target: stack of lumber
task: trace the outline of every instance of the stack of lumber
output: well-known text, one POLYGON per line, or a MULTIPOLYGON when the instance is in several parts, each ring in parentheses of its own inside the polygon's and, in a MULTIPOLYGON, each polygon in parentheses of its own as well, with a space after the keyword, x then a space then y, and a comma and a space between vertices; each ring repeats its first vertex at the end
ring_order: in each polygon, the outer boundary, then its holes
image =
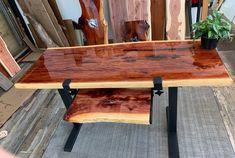
POLYGON ((164 40, 165 38, 165 27, 166 19, 165 0, 151 0, 151 20, 152 36, 152 40, 164 40))
POLYGON ((79 45, 78 41, 77 40, 75 29, 72 20, 63 20, 56 2, 56 0, 17 0, 18 3, 24 14, 27 18, 29 22, 28 26, 33 37, 37 48, 54 47, 58 47, 56 46, 63 47, 74 46, 79 45))
MULTIPOLYGON (((50 6, 49 2, 46 0, 18 0, 18 2, 20 5, 24 13, 24 14, 28 14, 34 18, 38 23, 40 23, 45 30, 55 43, 56 44, 59 46, 69 46, 68 40, 67 39, 61 27, 58 22, 52 9, 50 6)), ((36 30, 34 25, 34 31, 38 39, 39 38, 41 37, 38 37, 41 32, 40 32, 36 30)), ((39 44, 40 43, 36 42, 37 43, 39 44)))
MULTIPOLYGON (((126 23, 130 24, 129 26, 135 30, 140 26, 142 26, 143 22, 147 22, 149 26, 147 33, 145 33, 147 27, 144 27, 144 37, 146 35, 146 40, 181 40, 185 38, 187 24, 186 19, 186 8, 185 10, 186 0, 127 0, 129 1, 121 0, 113 0, 105 1, 105 4, 108 3, 106 7, 104 5, 104 0, 79 0, 82 11, 80 19, 77 21, 66 19, 68 20, 63 19, 59 8, 57 4, 56 0, 17 0, 25 15, 30 15, 29 22, 30 22, 29 27, 36 43, 37 47, 52 47, 57 46, 61 47, 81 45, 83 39, 80 33, 77 33, 76 29, 81 29, 85 35, 86 39, 88 45, 93 44, 108 44, 108 28, 111 29, 113 42, 118 42, 131 41, 129 40, 125 40, 128 33, 126 23), (42 31, 50 42, 45 41, 40 35, 42 31), (37 29, 37 28, 33 21, 37 21, 37 26, 40 25, 45 30, 37 29), (110 17, 110 24, 108 27, 105 18, 110 17), (138 26, 133 27, 133 23, 138 26), (51 45, 47 43, 54 43, 51 45), (79 38, 76 38, 78 34, 79 38)), ((208 8, 208 0, 203 1, 202 18, 203 20, 207 16, 208 8)))

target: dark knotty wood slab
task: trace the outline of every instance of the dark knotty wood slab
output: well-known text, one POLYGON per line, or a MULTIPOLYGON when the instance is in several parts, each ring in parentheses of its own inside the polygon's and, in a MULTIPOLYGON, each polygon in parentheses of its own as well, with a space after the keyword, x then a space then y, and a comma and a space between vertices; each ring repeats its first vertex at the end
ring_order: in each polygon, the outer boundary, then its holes
POLYGON ((81 123, 98 122, 111 122, 128 123, 145 124, 149 124, 150 109, 151 99, 151 89, 91 89, 89 90, 80 90, 64 118, 64 120, 71 122, 81 123))
POLYGON ((159 42, 153 41, 151 42, 144 42, 91 46, 64 48, 60 48, 48 49, 16 85, 17 88, 28 88, 51 89, 62 88, 62 84, 65 79, 71 79, 72 83, 70 84, 71 88, 145 88, 153 87, 152 81, 154 77, 159 76, 163 78, 163 87, 186 86, 225 86, 230 85, 233 83, 216 50, 206 50, 201 48, 199 42, 185 41, 159 42))

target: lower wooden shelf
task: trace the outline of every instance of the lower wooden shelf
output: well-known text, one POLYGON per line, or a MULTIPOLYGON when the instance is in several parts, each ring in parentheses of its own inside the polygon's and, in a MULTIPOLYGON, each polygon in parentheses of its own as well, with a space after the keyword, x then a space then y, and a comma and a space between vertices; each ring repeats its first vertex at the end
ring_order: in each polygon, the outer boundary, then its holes
POLYGON ((87 90, 80 90, 77 95, 69 109, 64 117, 64 120, 69 122, 80 123, 107 122, 125 123, 142 124, 149 124, 150 116, 151 93, 151 89, 89 89, 87 90))

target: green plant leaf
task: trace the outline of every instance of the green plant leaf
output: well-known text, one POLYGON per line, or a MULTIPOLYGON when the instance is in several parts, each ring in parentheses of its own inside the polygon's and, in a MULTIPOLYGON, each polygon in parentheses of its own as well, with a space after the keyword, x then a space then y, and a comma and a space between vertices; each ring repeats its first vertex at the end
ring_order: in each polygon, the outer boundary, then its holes
POLYGON ((224 40, 226 39, 230 39, 231 24, 224 19, 221 13, 217 11, 213 11, 207 18, 206 20, 202 21, 200 21, 194 24, 193 27, 194 34, 194 38, 199 38, 204 35, 208 37, 209 38, 215 38, 224 40))

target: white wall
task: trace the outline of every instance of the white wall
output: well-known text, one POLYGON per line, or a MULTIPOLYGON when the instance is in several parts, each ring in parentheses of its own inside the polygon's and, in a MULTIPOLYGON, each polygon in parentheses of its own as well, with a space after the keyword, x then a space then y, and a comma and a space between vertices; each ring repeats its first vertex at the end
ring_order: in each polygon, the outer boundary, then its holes
POLYGON ((225 0, 225 1, 222 5, 220 11, 223 12, 226 17, 235 24, 235 0, 225 0))
POLYGON ((60 11, 61 15, 64 20, 68 20, 72 19, 74 22, 78 22, 79 17, 81 17, 81 9, 80 5, 79 0, 56 0, 58 7, 60 11))

